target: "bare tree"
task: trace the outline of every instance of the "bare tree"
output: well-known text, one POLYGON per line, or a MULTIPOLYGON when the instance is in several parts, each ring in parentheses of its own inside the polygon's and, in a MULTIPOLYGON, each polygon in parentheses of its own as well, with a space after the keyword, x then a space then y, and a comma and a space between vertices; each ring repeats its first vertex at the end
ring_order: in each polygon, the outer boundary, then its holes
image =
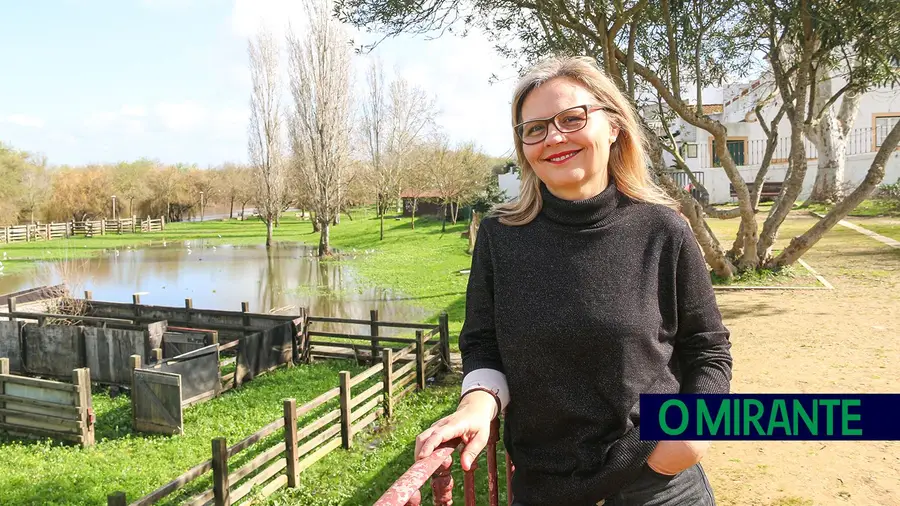
POLYGON ((399 76, 387 86, 381 64, 376 60, 372 64, 367 75, 367 88, 362 107, 362 119, 361 124, 366 156, 370 162, 369 179, 376 196, 377 208, 380 219, 380 238, 384 239, 384 214, 396 203, 402 183, 404 171, 409 168, 411 152, 432 124, 436 112, 434 102, 421 88, 412 85, 399 76))
POLYGON ((280 89, 278 63, 279 55, 277 44, 271 32, 261 29, 254 40, 249 41, 248 49, 252 87, 248 150, 255 182, 257 211, 266 224, 267 233, 266 248, 271 247, 273 231, 273 227, 282 210, 286 186, 285 169, 282 157, 281 130, 280 89))
POLYGON ((347 193, 342 187, 348 180, 351 100, 350 96, 351 64, 349 40, 341 24, 332 18, 333 4, 331 0, 320 1, 304 0, 309 25, 302 39, 292 32, 287 37, 291 94, 293 101, 289 117, 289 130, 291 146, 310 196, 310 204, 320 228, 319 256, 330 255, 330 225, 342 208, 342 199, 347 193))

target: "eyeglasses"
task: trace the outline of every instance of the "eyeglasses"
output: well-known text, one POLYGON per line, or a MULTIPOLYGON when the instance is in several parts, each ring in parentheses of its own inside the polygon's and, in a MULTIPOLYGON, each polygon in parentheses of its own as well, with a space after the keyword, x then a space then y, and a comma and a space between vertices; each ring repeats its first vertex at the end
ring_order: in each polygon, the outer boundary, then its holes
POLYGON ((514 126, 517 135, 523 144, 530 145, 536 144, 544 141, 548 134, 551 122, 560 133, 572 133, 581 130, 586 126, 589 113, 599 110, 614 111, 610 108, 596 105, 580 105, 561 111, 551 118, 530 120, 514 126))

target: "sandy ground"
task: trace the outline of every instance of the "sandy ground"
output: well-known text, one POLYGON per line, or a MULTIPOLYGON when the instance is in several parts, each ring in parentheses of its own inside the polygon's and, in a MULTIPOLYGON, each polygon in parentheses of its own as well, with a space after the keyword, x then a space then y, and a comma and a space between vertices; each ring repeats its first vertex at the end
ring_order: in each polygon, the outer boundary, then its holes
MULTIPOLYGON (((726 324, 732 332, 734 364, 733 391, 752 393, 841 393, 845 392, 900 393, 900 252, 848 229, 838 226, 803 258, 836 287, 834 291, 723 292, 717 296, 726 324)), ((703 461, 720 505, 900 505, 900 442, 717 442, 703 461)), ((812 225, 813 221, 796 215, 783 229, 782 241, 812 225)), ((726 234, 732 224, 715 227, 726 234)))

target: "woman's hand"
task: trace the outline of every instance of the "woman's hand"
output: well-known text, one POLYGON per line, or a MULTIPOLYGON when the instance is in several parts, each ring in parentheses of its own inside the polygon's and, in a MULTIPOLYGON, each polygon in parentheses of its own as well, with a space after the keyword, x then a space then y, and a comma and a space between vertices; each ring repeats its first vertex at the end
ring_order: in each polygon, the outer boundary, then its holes
POLYGON ((464 471, 469 471, 475 460, 487 444, 490 434, 491 421, 497 416, 497 402, 491 394, 483 391, 474 391, 465 395, 454 413, 435 422, 432 426, 421 433, 416 440, 416 460, 420 460, 431 455, 435 448, 444 442, 457 438, 461 438, 465 445, 461 455, 461 464, 464 471))
POLYGON ((672 476, 699 463, 711 444, 706 441, 674 441, 664 440, 659 442, 649 457, 647 463, 652 470, 660 474, 672 476))

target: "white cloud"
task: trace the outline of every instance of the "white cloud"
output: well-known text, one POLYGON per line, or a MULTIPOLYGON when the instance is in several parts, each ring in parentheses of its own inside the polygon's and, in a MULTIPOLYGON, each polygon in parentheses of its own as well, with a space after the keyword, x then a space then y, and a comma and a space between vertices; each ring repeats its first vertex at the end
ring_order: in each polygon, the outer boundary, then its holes
POLYGON ((302 1, 292 0, 235 0, 232 10, 231 19, 232 28, 237 35, 243 38, 253 37, 262 26, 273 32, 279 38, 285 34, 289 25, 295 30, 306 25, 306 16, 302 1))
POLYGON ((2 119, 2 121, 8 123, 26 127, 41 128, 45 125, 44 119, 38 117, 24 114, 11 114, 2 119))
POLYGON ((119 111, 122 116, 141 117, 146 116, 146 109, 142 106, 127 105, 123 105, 119 111))
POLYGON ((168 129, 180 132, 184 132, 192 130, 199 126, 207 120, 208 114, 207 110, 203 106, 191 101, 187 101, 179 103, 160 102, 154 106, 154 113, 158 120, 168 129))

